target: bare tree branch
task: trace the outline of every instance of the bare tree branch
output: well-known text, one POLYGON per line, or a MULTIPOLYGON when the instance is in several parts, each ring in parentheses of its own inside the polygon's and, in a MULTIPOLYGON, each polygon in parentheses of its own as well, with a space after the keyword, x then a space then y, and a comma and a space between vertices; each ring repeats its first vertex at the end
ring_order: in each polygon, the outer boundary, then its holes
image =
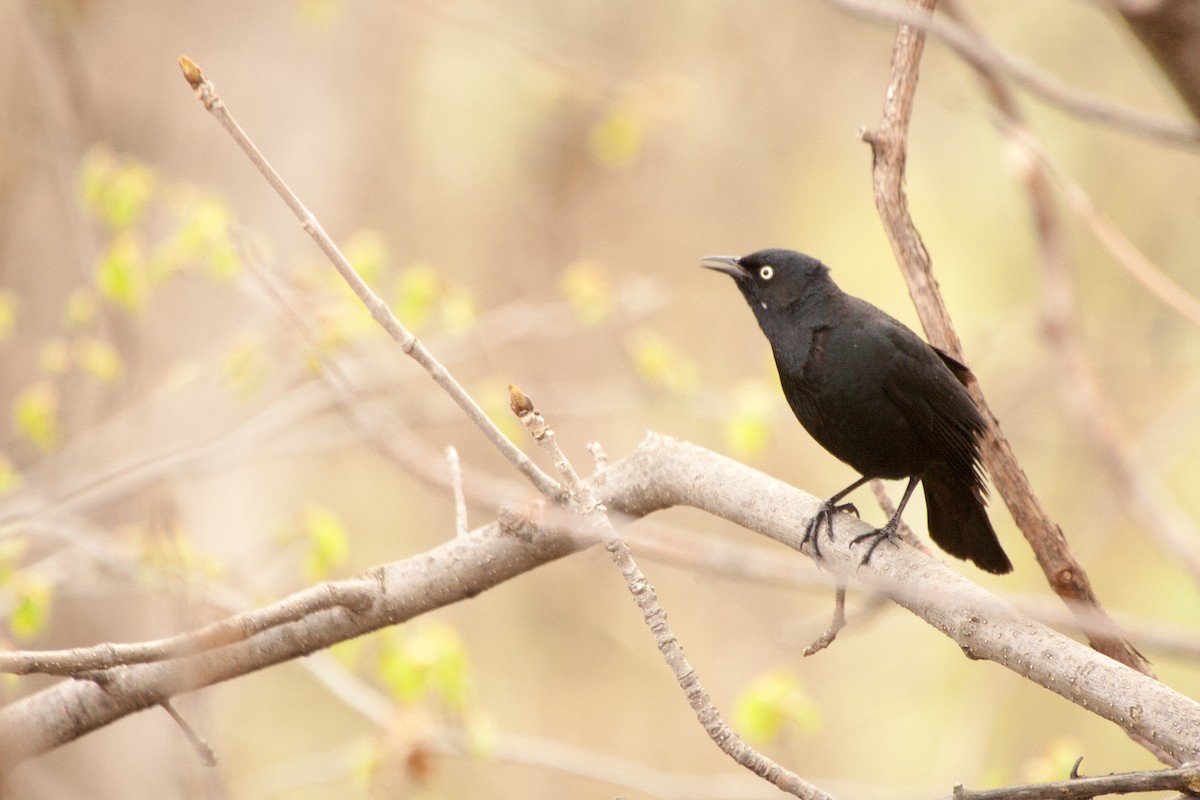
MULTIPOLYGON (((552 515, 539 524, 505 515, 505 519, 409 559, 379 566, 349 581, 353 585, 369 582, 376 587, 374 602, 363 610, 332 607, 233 643, 181 658, 90 672, 86 678, 61 682, 0 709, 0 771, 166 699, 298 657, 474 596, 530 569, 596 543, 556 526, 552 515)), ((878 550, 868 565, 860 565, 861 554, 847 544, 853 536, 871 529, 866 523, 841 515, 836 519, 835 541, 822 545, 823 568, 888 596, 954 640, 969 657, 989 659, 1150 741, 1182 762, 1200 759, 1200 704, 1019 614, 1012 607, 929 557, 903 544, 878 550)), ((608 466, 592 483, 597 500, 618 513, 638 517, 675 505, 691 505, 798 549, 806 521, 819 509, 820 500, 750 468, 703 449, 665 437, 651 436, 631 455, 608 466)))
MULTIPOLYGON (((1149 471, 1139 465, 1117 411, 1106 398, 1082 340, 1075 305, 1076 287, 1067 236, 1051 193, 1051 168, 1049 158, 1026 124, 1017 100, 999 74, 982 69, 977 72, 1001 118, 1001 127, 1006 137, 1031 157, 1022 162, 1022 176, 1033 214, 1035 233, 1045 277, 1043 308, 1044 332, 1063 368, 1064 382, 1096 448, 1126 504, 1152 539, 1200 581, 1200 554, 1195 547, 1198 532, 1182 512, 1148 478, 1149 471)), ((1178 286, 1155 293, 1186 317, 1200 324, 1200 304, 1178 286)), ((973 25, 955 0, 945 0, 945 8, 966 30, 973 30, 973 25)), ((1083 191, 1060 170, 1058 178, 1065 182, 1071 195, 1083 191)), ((1174 284, 1142 258, 1142 264, 1168 284, 1174 284)), ((1119 234, 1111 225, 1104 232, 1119 234)))
MULTIPOLYGON (((932 272, 932 261, 909 214, 904 187, 907 135, 925 37, 919 28, 902 25, 897 34, 880 128, 861 135, 872 147, 874 192, 880 217, 924 328, 931 342, 966 363, 960 343, 932 272)), ((1089 606, 1095 608, 1090 620, 1107 619, 1084 570, 1071 551, 1061 531, 1042 506, 975 380, 967 388, 990 424, 983 445, 983 458, 993 481, 1017 523, 1030 544, 1052 588, 1074 609, 1089 606)), ((1089 639, 1097 650, 1150 675, 1149 665, 1111 620, 1105 633, 1090 632, 1089 639)), ((931 15, 937 0, 912 0, 913 9, 926 16, 931 15)))
MULTIPOLYGON (((581 479, 559 446, 553 430, 534 406, 532 400, 514 385, 509 385, 511 408, 532 438, 549 454, 568 491, 571 505, 590 529, 600 537, 613 563, 617 566, 654 637, 655 643, 705 731, 718 747, 737 763, 789 794, 810 800, 832 800, 832 796, 752 748, 724 721, 669 625, 668 617, 648 579, 637 564, 627 544, 618 534, 607 514, 605 506, 596 496, 591 486, 581 479)), ((844 588, 839 587, 839 599, 844 601, 844 588)))
POLYGON ((899 3, 874 0, 829 0, 834 6, 873 19, 884 20, 933 34, 970 65, 1001 73, 1048 102, 1080 118, 1102 123, 1133 134, 1147 137, 1171 144, 1193 147, 1200 142, 1200 128, 1194 124, 1167 119, 1136 110, 1121 107, 1106 99, 1085 93, 1037 69, 1025 60, 1004 52, 988 40, 945 19, 928 15, 899 3))

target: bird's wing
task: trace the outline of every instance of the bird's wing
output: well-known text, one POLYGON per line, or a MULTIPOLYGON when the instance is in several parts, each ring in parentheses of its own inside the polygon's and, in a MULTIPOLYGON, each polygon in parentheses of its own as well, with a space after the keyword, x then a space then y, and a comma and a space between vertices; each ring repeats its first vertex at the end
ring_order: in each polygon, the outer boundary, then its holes
MULTIPOLYGON (((930 449, 952 466, 978 473, 978 437, 985 427, 982 416, 959 382, 955 368, 945 361, 946 356, 922 340, 911 331, 898 323, 889 329, 887 338, 895 348, 896 357, 888 360, 889 371, 883 383, 885 392, 915 430, 929 441, 930 449)), ((951 358, 963 371, 967 368, 951 358)))
POLYGON ((932 349, 941 360, 950 370, 958 381, 964 386, 968 386, 974 376, 970 368, 953 356, 938 347, 931 345, 926 345, 932 349))

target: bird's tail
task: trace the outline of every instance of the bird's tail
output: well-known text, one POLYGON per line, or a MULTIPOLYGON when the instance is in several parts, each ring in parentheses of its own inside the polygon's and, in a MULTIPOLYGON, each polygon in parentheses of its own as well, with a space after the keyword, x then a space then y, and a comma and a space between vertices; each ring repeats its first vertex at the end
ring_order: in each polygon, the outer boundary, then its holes
POLYGON ((935 469, 926 473, 922 478, 927 508, 928 530, 931 538, 941 549, 958 558, 970 560, 983 570, 995 574, 1004 574, 1012 571, 1012 565, 1002 548, 987 516, 982 489, 952 472, 935 469))

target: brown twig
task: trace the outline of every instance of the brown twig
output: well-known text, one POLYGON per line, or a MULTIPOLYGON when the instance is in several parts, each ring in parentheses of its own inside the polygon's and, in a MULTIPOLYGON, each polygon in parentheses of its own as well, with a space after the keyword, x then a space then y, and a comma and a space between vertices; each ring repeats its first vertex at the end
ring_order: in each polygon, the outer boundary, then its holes
POLYGON ((1075 774, 1079 764, 1077 760, 1072 776, 1068 780, 985 790, 969 790, 959 785, 954 788, 953 800, 1044 800, 1049 797, 1058 800, 1086 800, 1103 795, 1142 792, 1176 791, 1192 795, 1200 791, 1200 765, 1194 764, 1174 769, 1124 773, 1093 777, 1080 777, 1075 774))
MULTIPOLYGON (((1000 75, 981 69, 978 74, 1000 116, 1001 129, 1008 139, 1031 156, 1021 162, 1022 176, 1033 213, 1039 253, 1045 276, 1043 318, 1045 334, 1063 369, 1063 382, 1088 430, 1089 438, 1112 477, 1113 483, 1148 535, 1200 581, 1200 555, 1195 548, 1196 530, 1148 478, 1149 471, 1140 464, 1129 442, 1129 436, 1115 408, 1106 398, 1093 364, 1083 344, 1075 302, 1076 290, 1067 236, 1051 192, 1051 177, 1055 175, 1048 155, 1030 131, 1016 98, 1000 75)), ((1171 307, 1200 324, 1200 305, 1185 292, 1166 289, 1161 299, 1171 298, 1171 307)), ((955 0, 945 0, 946 12, 954 16, 965 29, 972 30, 973 25, 955 0)), ((1060 170, 1056 178, 1065 185, 1077 211, 1082 189, 1060 170)), ((1170 284, 1168 279, 1142 258, 1144 266, 1170 284)), ((1106 230, 1131 246, 1111 224, 1106 230)))
POLYGON ((402 350, 424 368, 429 375, 454 401, 502 454, 547 497, 558 498, 562 496, 562 488, 539 468, 520 450, 513 445, 450 373, 400 321, 362 279, 312 214, 272 167, 235 120, 217 93, 213 84, 202 72, 198 65, 186 56, 180 56, 179 63, 185 78, 202 104, 221 124, 281 197, 379 325, 400 345, 402 350))
MULTIPOLYGON (((963 361, 962 348, 934 278, 931 260, 908 211, 904 185, 907 135, 925 36, 918 28, 903 24, 897 33, 881 122, 876 132, 863 131, 862 138, 872 146, 874 192, 880 217, 927 335, 932 343, 963 361)), ((967 387, 990 426, 983 442, 983 459, 997 489, 1032 548, 1052 588, 1073 608, 1091 606, 1094 610, 1092 621, 1104 613, 1081 564, 1076 560, 1061 530, 1041 505, 975 380, 967 387)), ((1114 622, 1107 634, 1089 633, 1090 642, 1098 651, 1149 675, 1149 664, 1118 630, 1114 622)), ((931 14, 937 0, 911 0, 910 6, 925 14, 931 14)))
POLYGON ((669 626, 666 612, 659 602, 656 593, 607 515, 607 510, 587 483, 579 476, 557 443, 554 432, 534 406, 532 400, 514 385, 509 385, 510 407, 530 435, 550 456, 567 489, 572 506, 605 546, 610 558, 619 569, 655 640, 656 645, 673 674, 705 731, 720 748, 736 762, 784 791, 808 800, 832 800, 832 796, 753 749, 725 723, 669 626))
POLYGON ((808 657, 826 648, 835 640, 837 635, 846 625, 845 603, 846 589, 845 583, 839 583, 835 588, 835 605, 833 618, 826 630, 803 650, 802 655, 808 657))

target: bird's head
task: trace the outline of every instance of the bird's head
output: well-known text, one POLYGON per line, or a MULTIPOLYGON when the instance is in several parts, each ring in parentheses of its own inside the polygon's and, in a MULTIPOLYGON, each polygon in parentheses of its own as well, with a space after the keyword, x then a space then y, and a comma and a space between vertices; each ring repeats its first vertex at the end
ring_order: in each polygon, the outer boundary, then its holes
POLYGON ((784 249, 765 249, 741 257, 713 256, 702 258, 701 265, 727 274, 733 277, 739 289, 757 313, 761 310, 781 310, 790 306, 815 289, 829 284, 827 267, 816 259, 795 251, 784 249))

